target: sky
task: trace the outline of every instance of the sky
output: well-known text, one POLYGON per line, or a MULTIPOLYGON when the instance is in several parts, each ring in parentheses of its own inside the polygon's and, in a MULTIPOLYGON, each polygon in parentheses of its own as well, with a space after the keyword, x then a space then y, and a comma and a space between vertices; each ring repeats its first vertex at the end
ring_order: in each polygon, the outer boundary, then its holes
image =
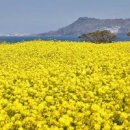
POLYGON ((80 17, 88 17, 104 19, 109 18, 113 19, 114 18, 130 18, 130 0, 0 0, 0 34, 17 33, 40 33, 47 32, 52 30, 56 30, 60 28, 70 24, 75 21, 80 17))

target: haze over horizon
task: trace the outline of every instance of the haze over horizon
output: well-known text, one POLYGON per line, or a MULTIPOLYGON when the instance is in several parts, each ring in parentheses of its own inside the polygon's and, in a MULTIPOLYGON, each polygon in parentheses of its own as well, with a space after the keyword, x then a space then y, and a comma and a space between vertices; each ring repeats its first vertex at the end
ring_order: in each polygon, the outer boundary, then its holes
POLYGON ((40 33, 58 29, 65 26, 70 24, 76 20, 80 17, 87 17, 94 18, 107 19, 124 18, 122 19, 129 18, 130 18, 130 13, 129 15, 130 10, 129 6, 130 4, 130 0, 114 0, 116 1, 111 0, 107 1, 101 0, 81 0, 57 0, 53 1, 49 0, 37 0, 39 1, 31 0, 24 0, 20 1, 16 0, 0 0, 0 19, 1 17, 0 26, 0 34, 15 33, 40 33))

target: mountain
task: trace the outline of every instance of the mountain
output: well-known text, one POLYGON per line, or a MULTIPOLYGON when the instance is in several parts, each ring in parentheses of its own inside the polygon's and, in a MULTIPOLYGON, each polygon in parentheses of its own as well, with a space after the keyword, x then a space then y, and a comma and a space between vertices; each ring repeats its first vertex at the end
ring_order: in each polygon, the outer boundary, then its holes
POLYGON ((82 34, 92 32, 99 30, 110 30, 112 32, 119 34, 125 34, 129 32, 130 32, 130 19, 102 19, 92 18, 84 17, 80 17, 80 18, 71 24, 56 31, 52 31, 45 33, 38 34, 41 36, 80 36, 82 34))
POLYGON ((34 34, 24 33, 10 33, 6 34, 0 34, 1 38, 2 36, 5 37, 17 37, 30 36, 34 36, 32 35, 36 36, 34 34))

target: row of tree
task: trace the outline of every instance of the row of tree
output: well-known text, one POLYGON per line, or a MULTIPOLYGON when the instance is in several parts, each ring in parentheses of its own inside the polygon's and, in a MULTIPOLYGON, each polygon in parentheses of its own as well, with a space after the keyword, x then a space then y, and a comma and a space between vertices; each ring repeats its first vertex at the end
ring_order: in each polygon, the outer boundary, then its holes
MULTIPOLYGON (((117 35, 116 34, 111 32, 108 30, 104 30, 102 31, 98 31, 86 34, 82 34, 82 35, 78 37, 88 41, 96 43, 110 43, 114 41, 117 35)), ((129 36, 130 36, 130 32, 126 34, 128 35, 129 36)))

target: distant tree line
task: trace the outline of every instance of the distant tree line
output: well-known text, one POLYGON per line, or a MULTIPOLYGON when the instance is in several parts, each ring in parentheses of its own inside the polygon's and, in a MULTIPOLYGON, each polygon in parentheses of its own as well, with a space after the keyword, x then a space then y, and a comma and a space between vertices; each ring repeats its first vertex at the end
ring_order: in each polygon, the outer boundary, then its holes
MULTIPOLYGON (((110 43, 114 41, 117 35, 116 34, 111 32, 112 31, 106 30, 102 30, 104 31, 98 31, 85 34, 83 34, 80 36, 78 37, 88 41, 95 43, 110 43)), ((128 31, 127 36, 130 36, 130 32, 129 33, 128 31)))

